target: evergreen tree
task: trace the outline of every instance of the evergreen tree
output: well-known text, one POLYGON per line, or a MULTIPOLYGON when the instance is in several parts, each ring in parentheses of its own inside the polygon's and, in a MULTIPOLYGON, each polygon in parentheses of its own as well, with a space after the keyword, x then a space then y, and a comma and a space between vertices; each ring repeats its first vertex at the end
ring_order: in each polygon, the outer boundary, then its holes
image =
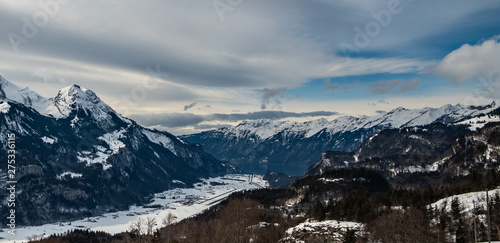
POLYGON ((458 198, 454 198, 452 201, 451 206, 452 219, 456 222, 461 218, 461 206, 459 201, 458 198))
POLYGON ((346 243, 356 243, 356 235, 354 230, 352 230, 348 229, 344 235, 343 241, 341 242, 346 243))
POLYGON ((455 233, 456 239, 456 243, 465 243, 467 239, 466 240, 466 236, 467 234, 465 229, 463 220, 460 217, 457 227, 457 229, 455 233))
POLYGON ((326 212, 325 208, 322 203, 318 200, 317 200, 314 205, 312 209, 310 214, 311 216, 312 217, 319 221, 323 221, 324 220, 326 216, 326 212))

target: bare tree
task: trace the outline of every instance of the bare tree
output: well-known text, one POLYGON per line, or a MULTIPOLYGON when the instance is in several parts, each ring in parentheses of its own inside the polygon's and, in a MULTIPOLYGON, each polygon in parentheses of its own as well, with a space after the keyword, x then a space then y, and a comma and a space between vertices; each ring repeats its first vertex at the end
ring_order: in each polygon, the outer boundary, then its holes
POLYGON ((130 228, 131 233, 136 233, 134 234, 140 235, 144 234, 144 230, 145 220, 141 217, 139 217, 139 218, 131 223, 130 228))
POLYGON ((171 212, 169 212, 162 220, 162 225, 165 227, 170 225, 174 223, 175 222, 175 218, 176 218, 174 214, 171 212))
POLYGON ((148 216, 146 219, 145 223, 146 227, 146 232, 148 236, 152 236, 153 234, 153 230, 156 224, 156 220, 155 217, 151 216, 148 216))
POLYGON ((369 225, 369 230, 372 234, 376 242, 380 241, 390 243, 408 243, 431 242, 435 242, 434 236, 430 233, 429 224, 430 223, 425 217, 422 211, 414 209, 408 209, 404 211, 397 210, 382 216, 377 219, 369 225))
POLYGON ((229 238, 228 242, 247 242, 250 240, 251 234, 249 226, 257 224, 259 221, 258 217, 260 209, 258 208, 259 204, 255 201, 246 198, 244 199, 238 199, 230 201, 221 214, 221 219, 225 227, 226 231, 225 235, 229 238))
POLYGON ((29 236, 28 235, 27 240, 31 242, 32 241, 41 241, 43 238, 43 234, 37 235, 38 234, 33 234, 35 235, 29 236))

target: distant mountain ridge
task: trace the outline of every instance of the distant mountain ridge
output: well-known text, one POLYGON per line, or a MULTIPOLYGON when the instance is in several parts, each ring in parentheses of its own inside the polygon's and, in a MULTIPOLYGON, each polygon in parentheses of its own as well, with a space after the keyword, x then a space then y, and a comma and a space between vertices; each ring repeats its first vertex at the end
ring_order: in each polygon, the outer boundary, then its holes
MULTIPOLYGON (((86 217, 113 210, 124 209, 131 205, 146 202, 150 194, 176 187, 184 187, 198 181, 202 177, 215 176, 237 171, 231 164, 221 162, 207 153, 199 146, 185 142, 170 133, 146 128, 127 118, 123 117, 106 104, 92 91, 74 84, 60 90, 55 98, 47 99, 26 88, 21 88, 0 77, 0 161, 7 161, 7 136, 15 133, 16 141, 16 175, 17 187, 21 189, 17 199, 18 225, 32 225, 86 217)), ((0 172, 0 186, 6 186, 8 174, 4 166, 0 172)), ((8 208, 4 201, 0 206, 1 215, 7 217, 8 208)), ((7 190, 1 190, 0 197, 7 198, 7 190)))
MULTIPOLYGON (((464 125, 447 125, 438 123, 417 127, 385 130, 369 138, 359 148, 352 152, 328 151, 324 152, 319 160, 313 165, 309 167, 304 176, 319 175, 331 170, 350 168, 363 168, 377 171, 392 183, 398 186, 407 187, 436 186, 442 185, 444 181, 468 175, 473 172, 485 173, 489 170, 499 171, 500 165, 500 122, 490 122, 482 128, 472 132, 464 125)), ((491 114, 500 114, 499 108, 491 114)))
POLYGON ((384 114, 373 116, 363 116, 359 117, 347 116, 341 117, 331 121, 320 119, 301 123, 297 122, 276 122, 266 119, 251 121, 244 121, 235 127, 227 127, 195 134, 181 136, 181 138, 189 142, 201 144, 205 150, 219 159, 230 161, 237 164, 246 163, 266 163, 282 165, 294 165, 298 164, 308 166, 314 164, 324 151, 340 151, 351 152, 358 148, 367 139, 383 130, 428 125, 436 122, 446 124, 463 124, 469 126, 471 130, 479 129, 488 121, 500 121, 498 116, 488 117, 489 114, 500 106, 496 101, 488 105, 482 106, 446 105, 439 108, 428 108, 410 110, 400 107, 384 114))

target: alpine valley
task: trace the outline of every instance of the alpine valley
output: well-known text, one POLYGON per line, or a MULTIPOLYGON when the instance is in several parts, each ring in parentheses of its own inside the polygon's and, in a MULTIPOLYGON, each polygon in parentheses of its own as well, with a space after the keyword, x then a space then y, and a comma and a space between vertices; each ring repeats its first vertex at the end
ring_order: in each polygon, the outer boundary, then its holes
MULTIPOLYGON (((176 187, 190 186, 201 178, 223 175, 229 172, 235 172, 236 168, 230 164, 221 162, 204 151, 200 146, 188 143, 166 132, 145 128, 119 114, 97 97, 95 93, 78 85, 74 85, 61 89, 54 98, 47 99, 26 88, 20 88, 0 76, 0 161, 7 161, 8 139, 15 136, 15 174, 7 172, 7 165, 3 166, 0 172, 0 187, 7 188, 7 181, 16 181, 16 224, 21 225, 32 225, 88 217, 106 212, 127 209, 130 205, 144 203, 153 193, 176 187)), ((7 199, 0 206, 1 218, 8 217, 7 199)), ((8 190, 0 190, 0 198, 9 199, 8 190)))

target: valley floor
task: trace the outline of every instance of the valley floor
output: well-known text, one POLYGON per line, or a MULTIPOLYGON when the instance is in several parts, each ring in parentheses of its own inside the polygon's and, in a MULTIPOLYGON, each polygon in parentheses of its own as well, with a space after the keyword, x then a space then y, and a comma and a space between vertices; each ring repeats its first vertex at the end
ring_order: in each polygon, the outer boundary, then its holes
POLYGON ((0 242, 27 242, 27 238, 36 235, 43 235, 48 236, 52 234, 64 233, 69 230, 74 229, 90 229, 94 231, 102 231, 113 234, 128 231, 132 222, 140 218, 154 217, 157 223, 157 227, 162 227, 161 223, 168 213, 174 214, 177 221, 193 216, 228 197, 232 193, 238 191, 267 187, 268 183, 264 181, 262 176, 256 175, 235 174, 215 178, 203 179, 202 182, 195 184, 193 188, 178 188, 155 194, 154 201, 145 206, 133 206, 128 210, 104 214, 104 215, 71 222, 62 222, 58 224, 50 224, 39 226, 16 228, 16 235, 7 234, 8 229, 4 229, 0 234, 0 242))

